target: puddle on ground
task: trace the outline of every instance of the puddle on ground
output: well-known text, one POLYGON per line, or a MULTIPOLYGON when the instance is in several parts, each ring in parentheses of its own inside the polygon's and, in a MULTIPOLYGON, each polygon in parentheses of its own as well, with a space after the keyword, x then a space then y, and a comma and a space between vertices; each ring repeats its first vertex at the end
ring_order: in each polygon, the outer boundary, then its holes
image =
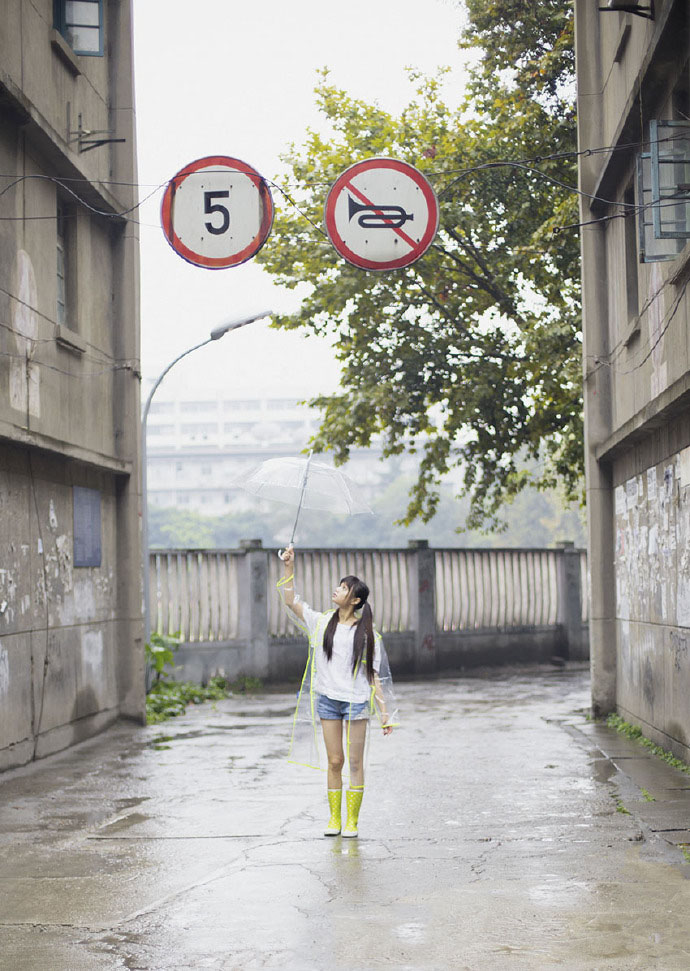
POLYGON ((111 823, 106 824, 98 829, 98 833, 102 835, 109 835, 115 833, 120 832, 133 826, 153 818, 153 816, 139 813, 131 813, 126 816, 111 823))
POLYGON ((615 775, 617 770, 611 761, 606 758, 598 758, 592 760, 591 764, 592 770, 592 776, 595 781, 601 783, 606 783, 615 775))
POLYGON ((142 796, 138 797, 129 797, 117 799, 116 804, 119 811, 139 805, 143 802, 149 800, 150 796, 142 796))

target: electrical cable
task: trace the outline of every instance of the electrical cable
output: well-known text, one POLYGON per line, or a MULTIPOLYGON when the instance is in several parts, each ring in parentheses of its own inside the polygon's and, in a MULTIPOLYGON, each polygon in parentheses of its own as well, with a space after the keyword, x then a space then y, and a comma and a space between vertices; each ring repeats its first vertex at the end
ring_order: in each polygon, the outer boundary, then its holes
MULTIPOLYGON (((659 332, 643 358, 631 368, 625 369, 615 368, 612 363, 604 360, 600 357, 594 357, 595 363, 599 365, 592 374, 602 367, 608 367, 617 374, 622 375, 631 374, 638 370, 647 362, 658 345, 666 333, 677 312, 688 287, 688 280, 675 297, 670 309, 666 313, 662 319, 662 326, 659 332)), ((650 339, 645 343, 650 345, 650 339)))
MULTIPOLYGON (((10 189, 22 182, 27 180, 36 179, 53 182, 69 194, 88 210, 98 215, 113 218, 121 218, 136 210, 169 182, 164 182, 155 187, 149 194, 129 208, 115 212, 97 209, 82 198, 59 177, 31 174, 18 177, 6 187, 0 191, 0 198, 10 189)), ((90 185, 95 185, 95 182, 89 182, 90 185)), ((11 219, 20 217, 7 217, 11 219)))
POLYGON ((0 356, 12 360, 18 360, 24 362, 33 364, 63 375, 74 378, 86 378, 100 376, 104 374, 123 370, 132 372, 136 376, 141 376, 134 362, 125 362, 116 364, 93 371, 83 372, 68 371, 29 355, 16 354, 11 352, 4 351, 0 351, 0 356))
POLYGON ((265 180, 275 187, 287 199, 288 203, 292 205, 301 216, 305 219, 324 237, 328 240, 328 236, 324 229, 312 220, 310 216, 303 212, 290 196, 285 189, 278 184, 270 180, 265 180))
MULTIPOLYGON (((471 174, 500 167, 520 169, 533 174, 569 191, 604 204, 635 209, 634 204, 605 199, 585 192, 539 170, 536 165, 548 161, 555 161, 637 148, 650 142, 633 142, 620 145, 605 146, 534 156, 523 159, 492 160, 459 170, 444 170, 438 173, 426 172, 427 176, 456 176, 447 186, 438 192, 439 199, 443 197, 463 178, 471 174)), ((0 174, 0 178, 12 178, 11 182, 0 191, 0 198, 9 190, 25 180, 36 179, 53 182, 58 185, 88 210, 100 216, 118 219, 124 219, 132 212, 142 206, 159 191, 170 184, 171 178, 157 185, 142 199, 127 209, 115 212, 97 209, 79 196, 67 183, 82 182, 86 184, 117 185, 143 188, 151 187, 151 183, 146 184, 99 180, 98 184, 86 179, 79 180, 32 174, 18 177, 0 174)), ((265 183, 276 188, 297 211, 304 218, 324 237, 328 238, 324 230, 305 213, 288 193, 286 188, 273 180, 262 177, 265 183)), ((40 216, 0 216, 0 221, 22 221, 56 219, 56 214, 40 216)), ((326 180, 306 180, 298 183, 286 183, 301 188, 330 185, 326 180)), ((656 140, 658 144, 688 137, 681 133, 656 140)), ((554 233, 586 224, 582 223, 558 227, 554 233)), ((133 219, 126 219, 136 225, 145 225, 133 219)), ((601 217, 608 220, 614 216, 601 217)))
MULTIPOLYGON (((27 451, 29 475, 37 524, 37 528, 40 550, 43 578, 43 588, 42 592, 43 598, 45 622, 45 644, 43 670, 41 680, 40 703, 38 718, 33 720, 32 728, 34 733, 34 741, 32 759, 35 762, 43 717, 46 681, 49 664, 49 643, 50 621, 48 603, 48 574, 46 560, 46 555, 37 497, 31 449, 27 451)), ((35 717, 35 700, 32 677, 32 708, 35 717)))

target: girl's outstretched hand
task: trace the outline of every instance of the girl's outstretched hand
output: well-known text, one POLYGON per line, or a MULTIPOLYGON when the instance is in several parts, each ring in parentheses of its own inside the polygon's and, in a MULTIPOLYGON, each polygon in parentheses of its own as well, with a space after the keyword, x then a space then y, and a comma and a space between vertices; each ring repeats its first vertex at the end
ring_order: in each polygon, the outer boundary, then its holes
POLYGON ((286 568, 291 568, 294 562, 294 558, 295 554, 294 547, 290 546, 286 549, 281 552, 281 558, 286 568))

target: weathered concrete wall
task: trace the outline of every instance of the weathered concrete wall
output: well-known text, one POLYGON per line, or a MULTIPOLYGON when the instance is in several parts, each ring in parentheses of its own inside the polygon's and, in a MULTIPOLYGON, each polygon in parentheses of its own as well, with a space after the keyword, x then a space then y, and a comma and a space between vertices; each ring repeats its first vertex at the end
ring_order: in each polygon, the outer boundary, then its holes
POLYGON ((112 721, 119 713, 116 671, 118 665, 116 528, 117 514, 113 475, 8 445, 0 445, 0 672, 0 769, 73 743, 112 721), (102 554, 100 567, 74 567, 73 489, 75 485, 97 490, 101 498, 101 534, 102 554))
POLYGON ((120 714, 143 718, 144 692, 139 529, 139 380, 138 240, 136 228, 119 214, 137 202, 130 1, 104 3, 104 56, 77 56, 53 27, 53 0, 13 0, 4 6, 0 46, 0 270, 0 769, 64 747, 104 727, 120 714), (88 488, 100 497, 100 566, 75 566, 74 488, 88 488), (81 153, 75 131, 82 129, 113 130, 124 142, 81 153), (64 314, 59 296, 58 237, 64 257, 64 314))
POLYGON ((653 241, 646 230, 644 248, 639 241, 639 217, 652 218, 651 195, 639 196, 637 155, 650 152, 651 121, 687 119, 690 112, 689 82, 690 14, 686 0, 656 2, 654 18, 648 19, 581 0, 575 0, 579 149, 609 146, 609 151, 580 156, 582 250, 585 428, 590 578, 590 629, 593 707, 599 715, 617 709, 658 741, 687 759, 690 754, 690 711, 686 703, 690 666, 685 645, 690 635, 690 612, 685 605, 688 578, 687 449, 690 444, 690 305, 686 286, 690 277, 690 246, 685 239, 653 241), (650 253, 665 255, 663 261, 649 261, 650 253))
POLYGON ((648 734, 686 759, 690 751, 690 713, 687 700, 690 695, 690 415, 673 422, 665 435, 658 436, 653 447, 643 445, 616 464, 615 511, 616 533, 616 585, 618 656, 618 708, 628 719, 644 725, 648 734), (689 445, 676 451, 678 441, 688 440, 689 445))

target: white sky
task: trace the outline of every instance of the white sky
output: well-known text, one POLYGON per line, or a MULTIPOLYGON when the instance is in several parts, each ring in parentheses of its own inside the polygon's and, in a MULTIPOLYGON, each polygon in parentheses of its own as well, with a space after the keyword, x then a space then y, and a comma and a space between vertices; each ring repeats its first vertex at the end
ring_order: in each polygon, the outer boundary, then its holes
MULTIPOLYGON (((456 46, 463 14, 453 0, 266 0, 258 4, 224 0, 198 0, 194 4, 173 0, 134 0, 135 68, 139 170, 142 197, 194 159, 216 153, 240 158, 271 179, 282 169, 279 156, 291 141, 301 145, 306 127, 321 127, 313 92, 319 67, 331 69, 331 81, 358 98, 378 103, 386 110, 399 111, 414 93, 405 73, 406 65, 431 73, 444 64, 454 68, 446 81, 446 99, 455 105, 461 98, 463 83, 461 55, 456 46)), ((255 262, 214 272, 186 264, 168 245, 160 227, 159 211, 162 191, 141 208, 142 314, 142 351, 144 375, 154 378, 178 353, 203 340, 218 322, 266 307, 286 311, 295 307, 295 293, 277 288, 255 262)), ((191 355, 171 372, 164 385, 167 394, 181 387, 222 388, 305 397, 337 388, 338 369, 326 340, 273 330, 260 321, 191 355)))

